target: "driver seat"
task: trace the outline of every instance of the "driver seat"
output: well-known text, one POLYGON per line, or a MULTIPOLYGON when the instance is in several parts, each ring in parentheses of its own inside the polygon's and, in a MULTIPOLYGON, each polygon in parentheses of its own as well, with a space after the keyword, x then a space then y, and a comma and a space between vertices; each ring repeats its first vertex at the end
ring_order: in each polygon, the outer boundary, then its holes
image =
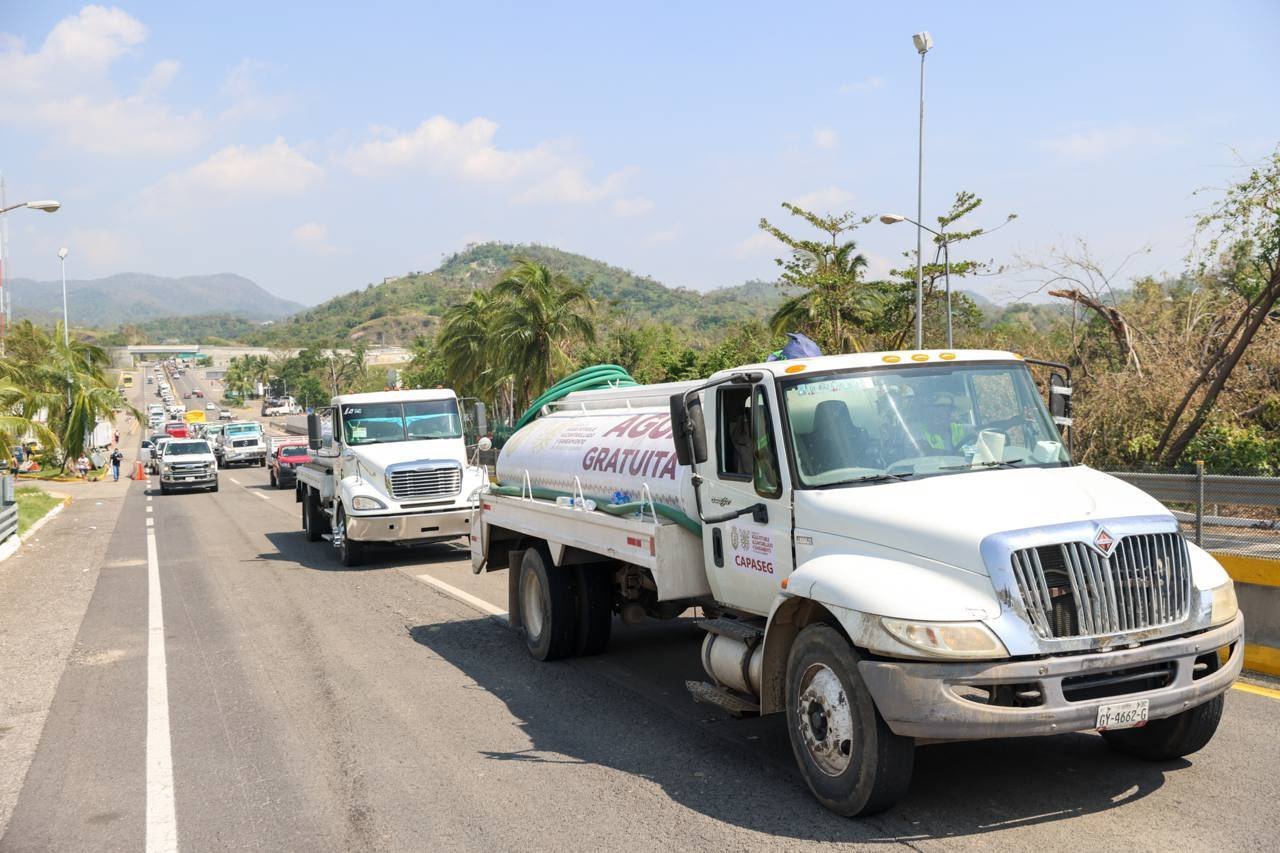
POLYGON ((811 444, 819 470, 811 473, 820 473, 837 469, 859 467, 859 438, 865 439, 865 433, 855 426, 846 405, 841 400, 825 400, 815 407, 811 444))

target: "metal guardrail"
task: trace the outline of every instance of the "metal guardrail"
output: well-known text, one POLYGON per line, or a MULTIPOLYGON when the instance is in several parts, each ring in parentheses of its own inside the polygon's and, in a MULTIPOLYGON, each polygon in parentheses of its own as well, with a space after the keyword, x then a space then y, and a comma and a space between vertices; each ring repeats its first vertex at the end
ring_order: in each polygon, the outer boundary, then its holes
POLYGON ((17 533, 18 525, 18 509, 16 501, 15 478, 10 475, 0 476, 0 543, 17 533))
POLYGON ((1280 508, 1280 477, 1244 476, 1187 473, 1107 472, 1137 487, 1159 500, 1168 502, 1221 504, 1280 508))

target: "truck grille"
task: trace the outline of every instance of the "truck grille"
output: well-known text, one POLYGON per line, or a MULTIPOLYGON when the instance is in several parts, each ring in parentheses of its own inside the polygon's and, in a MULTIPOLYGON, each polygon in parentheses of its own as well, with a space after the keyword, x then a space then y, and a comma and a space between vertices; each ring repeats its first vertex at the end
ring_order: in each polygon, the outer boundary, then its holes
POLYGON ((208 473, 209 467, 207 462, 189 462, 187 463, 171 463, 170 468, 174 476, 199 475, 203 475, 208 473))
POLYGON ((245 447, 256 446, 258 443, 256 439, 241 439, 232 441, 232 447, 245 447))
POLYGON ((461 468, 455 465, 392 471, 389 475, 391 495, 398 500, 418 498, 442 498, 454 496, 461 490, 461 468))
POLYGON ((1024 549, 1012 553, 1012 568, 1023 600, 1037 635, 1045 639, 1112 634, 1176 623, 1188 615, 1191 598, 1191 579, 1188 552, 1184 540, 1176 533, 1130 535, 1119 540, 1108 558, 1083 542, 1071 542, 1024 549))

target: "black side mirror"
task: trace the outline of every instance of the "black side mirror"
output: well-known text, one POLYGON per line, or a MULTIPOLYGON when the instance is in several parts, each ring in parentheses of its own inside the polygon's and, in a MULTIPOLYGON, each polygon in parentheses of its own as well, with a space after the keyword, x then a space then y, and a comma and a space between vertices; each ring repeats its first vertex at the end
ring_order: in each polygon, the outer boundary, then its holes
POLYGON ((1072 419, 1072 389, 1063 375, 1055 372, 1049 375, 1049 408, 1056 424, 1060 426, 1070 426, 1072 419))
POLYGON ((671 423, 677 460, 680 465, 688 466, 705 462, 708 458, 706 436, 701 399, 695 395, 687 401, 684 393, 672 395, 670 400, 671 423))
POLYGON ((314 411, 307 416, 308 446, 311 451, 319 451, 322 446, 321 419, 319 414, 314 411))

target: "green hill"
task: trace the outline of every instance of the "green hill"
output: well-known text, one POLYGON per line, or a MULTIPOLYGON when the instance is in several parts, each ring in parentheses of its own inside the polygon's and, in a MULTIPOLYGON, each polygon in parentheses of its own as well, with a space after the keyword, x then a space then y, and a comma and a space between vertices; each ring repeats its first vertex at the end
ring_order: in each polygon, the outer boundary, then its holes
POLYGON ((489 286, 519 259, 531 259, 587 284, 606 315, 619 318, 641 317, 694 330, 707 330, 743 320, 767 318, 782 297, 772 282, 753 282, 703 293, 683 288, 670 288, 650 278, 580 255, 545 246, 487 243, 471 246, 451 256, 435 271, 414 273, 347 293, 269 326, 246 331, 239 340, 260 345, 281 345, 302 340, 314 342, 361 341, 371 344, 408 344, 418 335, 431 332, 445 308, 465 298, 471 290, 489 286))

